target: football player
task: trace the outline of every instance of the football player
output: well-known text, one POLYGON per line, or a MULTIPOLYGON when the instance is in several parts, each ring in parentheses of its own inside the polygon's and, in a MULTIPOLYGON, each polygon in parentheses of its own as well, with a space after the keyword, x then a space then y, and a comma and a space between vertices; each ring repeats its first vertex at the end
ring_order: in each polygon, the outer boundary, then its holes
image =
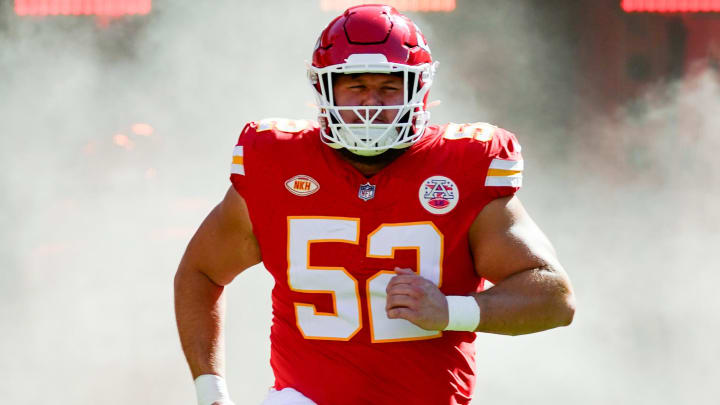
POLYGON ((475 332, 515 335, 530 333, 570 324, 575 310, 572 287, 549 242, 514 195, 521 185, 523 168, 520 145, 512 133, 487 123, 430 125, 427 100, 436 67, 423 34, 413 22, 389 6, 365 5, 351 8, 331 22, 318 38, 308 75, 319 106, 319 121, 268 119, 246 124, 233 151, 230 188, 222 201, 212 210, 188 245, 175 278, 176 315, 181 342, 197 388, 199 405, 230 404, 224 374, 222 329, 224 316, 223 287, 247 268, 262 261, 275 280, 272 296, 271 361, 276 381, 264 404, 469 404, 475 385, 475 332), (484 289, 485 279, 495 285, 484 289))

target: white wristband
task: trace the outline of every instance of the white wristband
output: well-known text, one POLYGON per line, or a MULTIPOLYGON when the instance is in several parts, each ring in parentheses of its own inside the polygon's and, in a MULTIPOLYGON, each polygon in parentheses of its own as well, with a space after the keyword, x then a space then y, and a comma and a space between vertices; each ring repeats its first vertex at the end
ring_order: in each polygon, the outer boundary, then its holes
POLYGON ((205 374, 199 376, 195 379, 195 383, 198 405, 211 405, 215 402, 222 401, 226 404, 232 404, 228 392, 227 386, 223 377, 211 374, 205 374))
POLYGON ((449 319, 448 324, 445 330, 460 331, 469 331, 474 332, 477 328, 480 322, 480 308, 473 296, 447 296, 449 319))

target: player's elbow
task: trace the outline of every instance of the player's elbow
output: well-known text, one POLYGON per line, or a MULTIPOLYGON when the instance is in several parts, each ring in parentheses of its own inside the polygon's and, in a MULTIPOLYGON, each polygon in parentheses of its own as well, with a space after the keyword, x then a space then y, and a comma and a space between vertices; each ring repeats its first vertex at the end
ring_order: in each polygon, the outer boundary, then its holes
POLYGON ((571 324, 573 320, 575 312, 576 307, 574 294, 570 289, 562 295, 559 306, 558 313, 558 326, 567 326, 571 324))
POLYGON ((574 318, 576 307, 575 297, 571 283, 566 274, 562 271, 553 271, 553 286, 551 295, 553 296, 552 300, 554 309, 554 320, 556 324, 555 327, 567 326, 571 324, 574 318))

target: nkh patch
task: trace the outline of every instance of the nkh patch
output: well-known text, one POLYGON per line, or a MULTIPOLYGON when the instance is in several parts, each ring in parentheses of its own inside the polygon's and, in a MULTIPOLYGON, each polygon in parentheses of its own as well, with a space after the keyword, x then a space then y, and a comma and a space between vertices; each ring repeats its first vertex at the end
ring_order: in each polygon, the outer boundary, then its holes
POLYGON ((358 198, 363 199, 361 200, 367 201, 373 198, 374 198, 376 186, 371 184, 369 182, 365 184, 364 184, 359 187, 358 196, 358 198))
POLYGON ((301 196, 308 196, 318 191, 320 187, 319 183, 311 177, 306 175, 297 175, 285 181, 285 186, 287 190, 296 195, 301 196))
POLYGON ((419 199, 422 206, 429 212, 435 214, 444 214, 449 212, 456 206, 459 199, 459 191, 455 183, 449 178, 442 176, 432 176, 423 181, 419 189, 419 199))

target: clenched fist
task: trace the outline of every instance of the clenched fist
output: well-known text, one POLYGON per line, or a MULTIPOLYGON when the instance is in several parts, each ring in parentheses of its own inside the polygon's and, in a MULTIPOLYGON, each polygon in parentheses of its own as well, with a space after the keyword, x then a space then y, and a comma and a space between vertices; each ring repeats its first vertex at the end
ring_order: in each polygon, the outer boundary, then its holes
POLYGON ((443 330, 448 324, 449 319, 447 299, 435 284, 407 268, 394 268, 397 275, 392 278, 386 289, 387 296, 386 311, 390 319, 405 319, 426 330, 436 331, 443 330))

